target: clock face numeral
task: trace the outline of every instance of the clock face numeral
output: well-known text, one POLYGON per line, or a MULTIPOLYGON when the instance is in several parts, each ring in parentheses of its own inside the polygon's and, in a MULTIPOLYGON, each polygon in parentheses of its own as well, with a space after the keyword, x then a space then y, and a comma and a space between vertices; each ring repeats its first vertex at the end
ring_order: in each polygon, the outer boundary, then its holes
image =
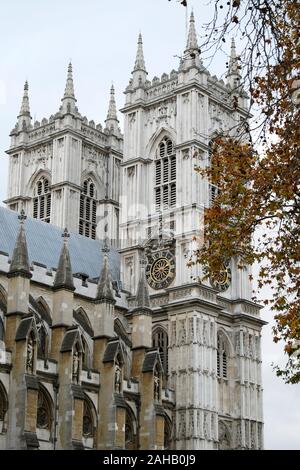
POLYGON ((220 270, 211 274, 210 279, 211 285, 215 288, 221 291, 224 291, 228 289, 230 285, 231 281, 231 270, 228 265, 230 263, 223 263, 223 264, 220 270))
POLYGON ((159 252, 151 253, 148 257, 148 263, 146 269, 146 274, 147 280, 149 284, 152 288, 156 290, 166 288, 171 284, 174 279, 175 275, 175 262, 173 254, 170 251, 164 250, 159 252))

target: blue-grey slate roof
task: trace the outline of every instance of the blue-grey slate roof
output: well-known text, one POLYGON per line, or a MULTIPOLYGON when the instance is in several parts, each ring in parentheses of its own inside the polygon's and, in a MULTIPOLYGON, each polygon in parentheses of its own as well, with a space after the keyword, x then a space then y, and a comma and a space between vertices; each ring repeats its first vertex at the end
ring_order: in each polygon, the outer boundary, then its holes
MULTIPOLYGON (((28 217, 25 222, 25 229, 30 263, 35 262, 45 265, 48 269, 57 268, 63 241, 62 236, 62 229, 53 225, 28 217)), ((69 249, 71 260, 73 274, 78 273, 87 273, 91 279, 99 277, 103 263, 103 254, 102 249, 105 243, 100 240, 94 240, 71 232, 69 240, 69 249)), ((10 260, 12 255, 19 227, 18 213, 0 206, 0 251, 9 254, 10 260)), ((112 279, 119 283, 120 277, 120 254, 112 248, 109 253, 109 263, 112 279)))

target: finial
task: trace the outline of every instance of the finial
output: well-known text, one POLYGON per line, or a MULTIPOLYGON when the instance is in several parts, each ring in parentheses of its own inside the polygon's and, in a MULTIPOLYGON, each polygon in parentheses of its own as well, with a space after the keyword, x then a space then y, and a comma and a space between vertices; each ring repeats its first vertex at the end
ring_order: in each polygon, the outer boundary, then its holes
POLYGON ((18 216, 19 222, 20 220, 20 226, 21 224, 23 225, 25 221, 27 218, 27 217, 23 208, 22 208, 19 215, 18 216))
MULTIPOLYGON (((105 122, 107 123, 107 121, 115 121, 119 122, 117 117, 117 113, 115 97, 115 91, 113 83, 112 83, 110 91, 110 95, 108 111, 106 120, 105 122)), ((114 125, 116 123, 112 122, 109 122, 108 124, 114 125)), ((106 127, 110 127, 109 125, 106 127)))
POLYGON ((109 250, 106 238, 105 237, 104 244, 102 251, 104 254, 103 266, 100 275, 98 282, 96 298, 97 301, 105 301, 109 303, 115 303, 114 292, 113 292, 111 275, 110 271, 108 254, 109 250))
POLYGON ((68 239, 70 236, 70 235, 67 228, 65 228, 64 231, 61 236, 64 238, 64 243, 67 243, 68 239))
POLYGON ((22 208, 18 216, 19 222, 19 229, 13 252, 10 267, 9 273, 9 277, 13 277, 21 274, 22 275, 27 278, 31 278, 28 251, 24 224, 26 217, 24 209, 22 208))
POLYGON ((20 114, 19 112, 18 118, 23 118, 25 117, 31 119, 29 101, 29 88, 28 81, 26 80, 24 85, 24 89, 23 94, 22 101, 20 109, 20 114))
POLYGON ((108 238, 106 235, 104 239, 104 244, 102 250, 102 252, 105 253, 103 254, 107 256, 110 251, 108 244, 108 238))
POLYGON ((228 83, 229 83, 234 87, 238 85, 238 81, 237 81, 240 77, 239 67, 238 63, 238 59, 236 51, 236 47, 234 38, 232 38, 231 41, 231 45, 230 58, 228 68, 227 79, 228 77, 228 83))
POLYGON ((72 269, 70 256, 67 242, 70 235, 67 228, 65 228, 62 234, 63 242, 60 255, 58 266, 55 277, 53 286, 55 289, 59 289, 63 288, 68 289, 74 291, 75 289, 73 279, 72 269))
POLYGON ((70 62, 68 66, 67 74, 67 78, 64 95, 63 99, 71 98, 75 100, 74 85, 73 80, 73 76, 72 63, 70 62))
POLYGON ((146 257, 144 252, 142 252, 140 256, 140 273, 136 294, 136 308, 138 308, 149 309, 150 305, 150 299, 148 285, 146 278, 145 270, 147 262, 146 257))
POLYGON ((189 29, 187 42, 186 51, 195 51, 199 52, 199 48, 198 44, 196 31, 195 26, 195 21, 193 9, 191 12, 189 25, 189 29))
POLYGON ((145 63, 143 51, 143 44, 142 35, 140 31, 138 38, 138 45, 136 59, 134 68, 134 72, 137 71, 142 71, 146 72, 146 68, 145 63))

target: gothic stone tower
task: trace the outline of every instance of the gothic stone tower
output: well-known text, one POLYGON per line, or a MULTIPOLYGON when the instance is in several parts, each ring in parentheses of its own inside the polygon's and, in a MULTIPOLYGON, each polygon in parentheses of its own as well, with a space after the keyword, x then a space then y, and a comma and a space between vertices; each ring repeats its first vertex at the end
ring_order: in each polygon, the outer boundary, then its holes
POLYGON ((29 107, 28 86, 26 82, 20 111, 16 125, 11 134, 11 145, 9 151, 9 171, 8 194, 6 202, 8 208, 18 211, 23 207, 28 215, 63 228, 67 226, 70 230, 92 238, 103 238, 103 233, 107 227, 106 218, 110 219, 108 235, 113 244, 118 244, 120 165, 122 158, 123 139, 119 130, 113 85, 111 89, 108 112, 104 129, 80 114, 76 105, 71 64, 69 64, 65 91, 59 111, 48 119, 44 118, 41 122, 36 121, 33 125, 29 107))
POLYGON ((124 115, 124 146, 120 227, 123 286, 130 292, 136 292, 140 257, 144 250, 147 257, 146 275, 150 288, 151 306, 153 313, 153 345, 159 347, 170 387, 175 390, 176 402, 174 437, 176 449, 263 448, 263 436, 260 334, 263 323, 259 315, 259 306, 251 301, 250 269, 238 270, 236 260, 231 260, 215 282, 200 283, 193 280, 201 273, 200 267, 192 271, 187 266, 187 258, 197 246, 194 240, 202 237, 204 208, 209 205, 217 188, 212 187, 194 171, 195 164, 206 164, 209 157, 209 142, 220 131, 233 133, 239 124, 247 118, 247 96, 240 86, 235 45, 232 44, 227 83, 210 74, 201 61, 197 40, 194 18, 191 14, 187 45, 178 70, 149 81, 144 59, 141 34, 138 40, 138 49, 132 77, 126 90, 126 103, 122 111, 124 115), (234 98, 238 103, 238 108, 233 107, 234 98))

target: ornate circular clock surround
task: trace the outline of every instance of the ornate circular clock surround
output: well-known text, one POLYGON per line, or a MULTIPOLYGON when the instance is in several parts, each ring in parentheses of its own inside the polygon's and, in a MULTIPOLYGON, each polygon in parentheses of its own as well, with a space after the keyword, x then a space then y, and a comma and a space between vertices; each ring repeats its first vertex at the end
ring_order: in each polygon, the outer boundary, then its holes
POLYGON ((229 261, 225 262, 224 262, 220 270, 216 272, 211 273, 210 278, 210 282, 212 286, 220 291, 224 291, 228 289, 230 285, 231 281, 231 270, 229 266, 229 261))
POLYGON ((167 287, 171 284, 175 277, 175 258, 171 251, 167 250, 158 250, 160 251, 152 252, 147 255, 148 262, 146 268, 146 276, 148 283, 152 289, 158 290, 163 289, 167 287))

